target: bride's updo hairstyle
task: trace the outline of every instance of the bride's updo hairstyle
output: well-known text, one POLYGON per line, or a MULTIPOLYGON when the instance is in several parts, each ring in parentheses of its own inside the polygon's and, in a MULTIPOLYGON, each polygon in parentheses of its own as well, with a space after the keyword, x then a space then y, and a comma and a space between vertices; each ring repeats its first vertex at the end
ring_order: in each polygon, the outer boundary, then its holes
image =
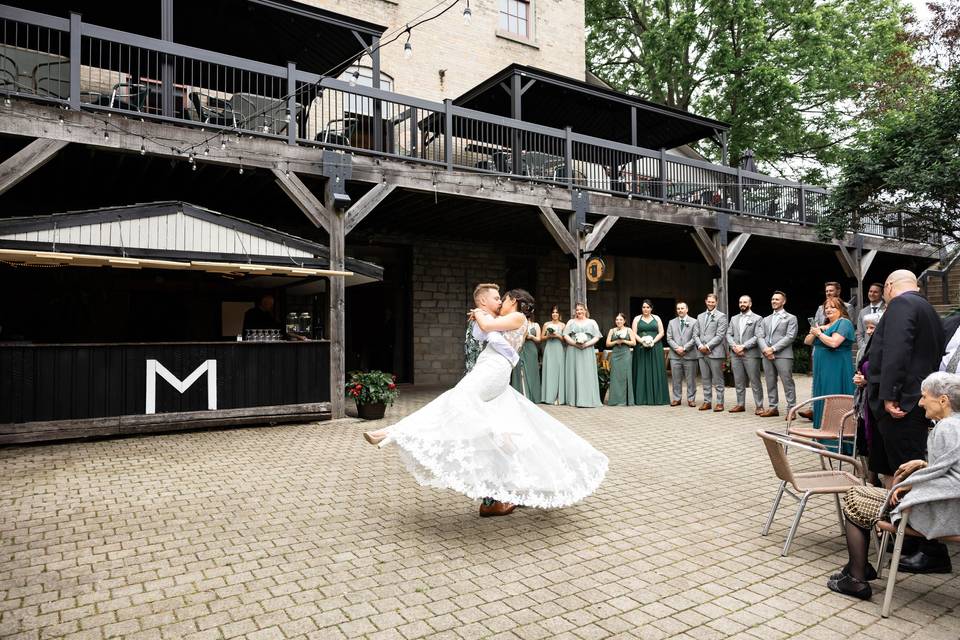
POLYGON ((523 289, 513 289, 504 294, 517 301, 517 309, 529 319, 532 317, 535 307, 535 302, 533 297, 530 293, 523 289))

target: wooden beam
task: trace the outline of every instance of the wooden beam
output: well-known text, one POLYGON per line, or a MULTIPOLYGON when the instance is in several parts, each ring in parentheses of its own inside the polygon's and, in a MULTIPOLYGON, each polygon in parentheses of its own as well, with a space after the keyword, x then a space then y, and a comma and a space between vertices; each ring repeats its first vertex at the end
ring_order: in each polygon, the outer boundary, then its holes
POLYGON ((726 264, 728 268, 733 265, 752 234, 748 233, 742 233, 726 246, 725 254, 726 256, 726 264))
POLYGON ((721 264, 721 257, 719 252, 714 244, 714 240, 703 227, 695 226, 691 235, 697 247, 710 267, 719 267, 721 264))
POLYGON ((571 256, 570 274, 570 303, 569 316, 573 317, 575 304, 579 302, 586 304, 587 300, 586 277, 586 263, 585 252, 586 236, 581 228, 577 223, 577 217, 575 213, 568 214, 567 231, 577 249, 571 256))
POLYGON ((0 194, 4 193, 43 166, 50 160, 63 148, 69 143, 62 140, 55 140, 44 138, 38 138, 0 164, 0 194))
POLYGON ((872 265, 872 264, 878 253, 878 250, 874 249, 873 250, 869 250, 866 254, 862 256, 860 264, 860 271, 861 277, 865 278, 867 273, 872 265))
POLYGON ((579 246, 567 229, 560 220, 552 207, 545 205, 539 205, 540 218, 545 227, 564 253, 572 256, 577 257, 579 253, 579 246))
POLYGON ((588 253, 592 253, 599 245, 614 225, 619 220, 619 216, 605 216, 600 222, 595 225, 593 231, 586 237, 585 250, 588 253))
POLYGON ((843 244, 838 241, 834 242, 838 248, 836 252, 839 261, 847 276, 858 281, 862 279, 859 272, 860 268, 860 264, 843 244))
MULTIPOLYGON (((230 134, 225 135, 225 149, 220 149, 220 136, 189 126, 114 116, 109 139, 104 138, 105 125, 102 118, 82 111, 65 111, 57 107, 18 99, 13 101, 0 120, 0 134, 51 139, 85 145, 95 149, 139 153, 142 144, 147 155, 187 161, 187 154, 173 150, 193 147, 198 163, 272 170, 281 165, 293 172, 305 175, 321 175, 320 153, 316 147, 285 144, 281 141, 244 135, 239 138, 230 134)), ((537 206, 544 204, 559 211, 569 207, 569 189, 516 180, 498 184, 496 177, 467 171, 439 172, 428 176, 421 170, 411 170, 409 163, 382 157, 370 157, 357 154, 353 158, 352 180, 377 184, 385 181, 404 189, 477 199, 492 202, 537 206)), ((623 198, 592 198, 589 213, 688 227, 718 228, 716 214, 705 209, 636 198, 630 201, 623 198)), ((731 214, 728 231, 823 245, 814 228, 731 214)), ((863 249, 936 261, 936 250, 925 244, 868 236, 863 236, 863 249)), ((844 240, 852 245, 852 234, 844 240)))
POLYGON ((388 196, 396 189, 396 184, 381 183, 376 185, 349 208, 345 216, 344 231, 346 236, 388 196))
POLYGON ((329 234, 331 233, 330 221, 334 215, 328 208, 323 205, 320 201, 296 175, 292 173, 273 168, 273 173, 279 186, 315 226, 322 228, 329 234))

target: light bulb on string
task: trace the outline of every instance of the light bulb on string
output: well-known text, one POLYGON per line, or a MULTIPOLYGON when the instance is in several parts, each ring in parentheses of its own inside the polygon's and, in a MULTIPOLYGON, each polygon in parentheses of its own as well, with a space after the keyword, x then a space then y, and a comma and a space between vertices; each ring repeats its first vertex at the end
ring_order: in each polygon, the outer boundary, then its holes
POLYGON ((221 150, 224 150, 226 147, 226 142, 224 137, 222 135, 221 138, 221 142, 220 146, 221 150))
POLYGON ((353 73, 351 74, 351 78, 349 82, 349 86, 354 87, 356 86, 360 76, 359 69, 354 69, 353 73))
POLYGON ((469 0, 466 0, 466 6, 463 12, 463 18, 465 26, 470 26, 472 21, 472 12, 470 8, 469 0))
POLYGON ((410 41, 411 35, 411 30, 409 26, 406 29, 407 39, 404 45, 404 50, 403 54, 405 59, 409 59, 412 57, 413 53, 412 45, 410 41))

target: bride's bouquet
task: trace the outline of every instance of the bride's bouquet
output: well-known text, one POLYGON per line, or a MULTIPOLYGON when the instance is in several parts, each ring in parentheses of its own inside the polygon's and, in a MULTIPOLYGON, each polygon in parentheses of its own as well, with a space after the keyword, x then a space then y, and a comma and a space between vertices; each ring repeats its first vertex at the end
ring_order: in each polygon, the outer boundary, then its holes
POLYGON ((647 335, 640 337, 640 343, 643 347, 648 348, 652 348, 654 344, 654 337, 647 335))
POLYGON ((574 339, 576 344, 580 345, 584 344, 590 340, 593 336, 589 333, 585 332, 578 332, 574 334, 574 339))

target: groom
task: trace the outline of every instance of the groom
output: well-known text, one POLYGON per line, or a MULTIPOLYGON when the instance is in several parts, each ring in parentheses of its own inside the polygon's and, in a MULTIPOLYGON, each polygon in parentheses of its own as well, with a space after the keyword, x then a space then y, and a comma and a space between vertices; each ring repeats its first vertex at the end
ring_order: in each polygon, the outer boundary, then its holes
MULTIPOLYGON (((474 290, 474 302, 476 307, 485 310, 494 316, 498 316, 501 305, 501 301, 498 284, 482 283, 476 286, 474 290)), ((465 369, 464 374, 469 373, 486 345, 485 341, 478 340, 474 335, 473 329, 475 321, 471 318, 467 324, 464 347, 465 361, 465 369)))

